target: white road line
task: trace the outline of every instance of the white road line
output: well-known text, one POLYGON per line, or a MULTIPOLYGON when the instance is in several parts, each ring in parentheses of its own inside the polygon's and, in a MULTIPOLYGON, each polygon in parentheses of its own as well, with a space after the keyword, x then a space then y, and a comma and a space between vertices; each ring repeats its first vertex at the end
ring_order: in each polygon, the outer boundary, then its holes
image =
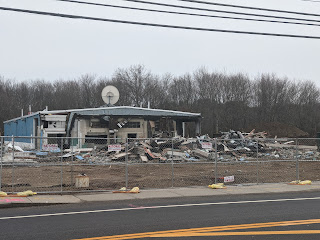
POLYGON ((236 204, 257 203, 279 202, 292 201, 317 200, 320 200, 320 197, 315 197, 311 198, 302 198, 284 199, 262 200, 237 201, 231 202, 226 202, 206 203, 192 204, 172 205, 156 206, 144 207, 134 208, 136 207, 131 208, 109 209, 98 210, 84 211, 75 212, 53 213, 49 214, 29 215, 20 216, 6 217, 0 217, 0 220, 18 219, 29 218, 43 217, 58 216, 69 215, 82 214, 97 213, 108 212, 127 211, 134 210, 155 209, 165 208, 186 207, 200 206, 221 205, 236 204))

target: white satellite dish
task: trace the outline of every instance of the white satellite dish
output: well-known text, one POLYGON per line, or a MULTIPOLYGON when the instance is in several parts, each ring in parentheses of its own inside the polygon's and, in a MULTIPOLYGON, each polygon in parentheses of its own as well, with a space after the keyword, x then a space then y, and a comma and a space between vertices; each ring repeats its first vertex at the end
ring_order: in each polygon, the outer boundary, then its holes
POLYGON ((102 91, 101 94, 103 100, 106 104, 111 105, 115 104, 119 99, 119 92, 117 88, 111 85, 107 85, 102 91))

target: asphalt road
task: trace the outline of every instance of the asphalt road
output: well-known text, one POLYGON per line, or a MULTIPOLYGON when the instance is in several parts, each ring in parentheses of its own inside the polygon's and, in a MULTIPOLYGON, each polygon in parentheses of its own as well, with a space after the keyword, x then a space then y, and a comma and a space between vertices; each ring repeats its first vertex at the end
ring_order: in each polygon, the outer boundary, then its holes
POLYGON ((291 239, 320 239, 320 192, 303 193, 226 196, 143 200, 135 200, 114 202, 77 204, 71 205, 58 205, 50 206, 0 209, 0 239, 42 239, 80 239, 97 237, 94 239, 291 239), (128 236, 118 236, 126 234, 128 236))

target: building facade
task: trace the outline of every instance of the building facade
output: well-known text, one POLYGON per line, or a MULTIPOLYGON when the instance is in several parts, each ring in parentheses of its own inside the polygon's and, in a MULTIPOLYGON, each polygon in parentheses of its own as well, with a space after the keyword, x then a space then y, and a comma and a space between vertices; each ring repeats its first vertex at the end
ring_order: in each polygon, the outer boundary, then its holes
MULTIPOLYGON (((100 144, 103 145, 112 142, 124 142, 128 138, 174 137, 177 136, 185 136, 185 123, 192 122, 194 125, 196 135, 201 134, 201 114, 195 113, 176 111, 134 107, 124 106, 115 106, 113 107, 106 107, 82 109, 76 109, 52 111, 41 111, 9 120, 4 122, 4 135, 8 137, 15 136, 15 144, 19 145, 24 148, 44 150, 51 146, 67 147, 74 146, 78 148, 100 144), (61 137, 65 137, 64 143, 59 142, 61 137)), ((9 137, 5 141, 11 141, 9 137)))

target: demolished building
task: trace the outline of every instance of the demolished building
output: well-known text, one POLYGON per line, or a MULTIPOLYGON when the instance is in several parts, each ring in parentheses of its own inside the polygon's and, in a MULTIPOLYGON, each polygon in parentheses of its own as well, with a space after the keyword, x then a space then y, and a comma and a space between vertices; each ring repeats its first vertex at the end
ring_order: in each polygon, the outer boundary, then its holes
POLYGON ((14 140, 16 145, 32 149, 38 149, 43 150, 47 147, 52 145, 61 146, 58 138, 67 137, 67 141, 63 143, 67 147, 74 146, 78 148, 86 146, 101 144, 109 144, 110 141, 117 142, 122 142, 129 138, 173 137, 185 135, 185 123, 190 122, 195 123, 195 132, 197 135, 201 133, 201 114, 197 113, 134 107, 126 106, 112 106, 108 107, 47 111, 40 111, 13 119, 4 122, 4 136, 7 136, 6 141, 13 141, 8 137, 20 136, 14 140), (21 136, 27 138, 20 138, 21 136))

